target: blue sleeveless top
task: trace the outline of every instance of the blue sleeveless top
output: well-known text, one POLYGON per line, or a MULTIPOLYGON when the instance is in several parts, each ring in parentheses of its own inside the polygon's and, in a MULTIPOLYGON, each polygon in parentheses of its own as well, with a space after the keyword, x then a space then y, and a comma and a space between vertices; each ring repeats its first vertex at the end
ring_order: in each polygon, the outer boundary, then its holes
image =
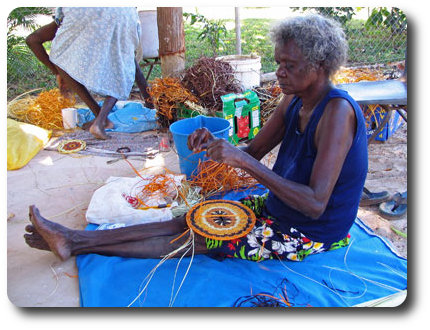
POLYGON ((310 178, 317 151, 314 144, 314 135, 319 121, 328 102, 334 98, 342 98, 347 100, 355 110, 357 125, 356 133, 325 211, 318 219, 313 219, 288 206, 269 191, 266 208, 270 215, 278 219, 281 232, 288 233, 290 228, 295 228, 313 241, 324 243, 333 243, 346 237, 357 215, 359 204, 367 173, 368 164, 367 138, 364 118, 360 108, 347 92, 339 89, 331 89, 315 109, 303 133, 298 131, 298 116, 302 103, 300 98, 294 97, 285 114, 285 123, 286 131, 273 170, 277 174, 285 178, 298 183, 309 185, 310 178))

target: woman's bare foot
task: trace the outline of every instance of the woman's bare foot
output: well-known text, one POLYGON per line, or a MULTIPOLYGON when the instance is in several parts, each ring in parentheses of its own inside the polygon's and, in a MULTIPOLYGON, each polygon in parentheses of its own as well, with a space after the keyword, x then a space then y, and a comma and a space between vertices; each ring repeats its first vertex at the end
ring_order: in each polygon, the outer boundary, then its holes
POLYGON ((90 130, 89 129, 93 124, 95 120, 95 119, 92 120, 87 122, 82 125, 82 129, 86 130, 90 130))
MULTIPOLYGON (((52 222, 46 219, 41 216, 38 209, 33 205, 29 208, 29 216, 35 230, 43 239, 48 245, 50 250, 62 260, 64 261, 71 257, 71 242, 70 238, 71 230, 65 227, 58 224, 52 222)), ((44 244, 40 242, 41 246, 44 244)))
MULTIPOLYGON (((82 125, 82 129, 87 130, 89 130, 92 125, 94 124, 95 120, 95 119, 92 120, 87 122, 82 125)), ((104 128, 107 129, 113 129, 114 127, 114 123, 112 121, 108 120, 107 119, 104 125, 104 128)))
POLYGON ((30 234, 24 234, 24 237, 26 242, 30 247, 35 248, 42 250, 51 251, 51 250, 48 244, 43 238, 37 231, 33 225, 26 225, 25 230, 30 234))
POLYGON ((111 121, 107 119, 106 120, 104 124, 104 128, 107 129, 113 129, 114 127, 114 123, 111 121))
POLYGON ((111 137, 107 135, 105 131, 105 128, 103 127, 95 121, 91 126, 89 129, 89 131, 92 135, 98 139, 100 139, 105 140, 110 138, 111 137))

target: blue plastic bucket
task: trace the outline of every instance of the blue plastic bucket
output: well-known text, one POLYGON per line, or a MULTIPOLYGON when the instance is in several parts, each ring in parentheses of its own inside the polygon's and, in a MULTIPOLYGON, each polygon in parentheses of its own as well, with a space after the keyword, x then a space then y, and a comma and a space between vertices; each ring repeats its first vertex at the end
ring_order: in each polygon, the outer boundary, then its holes
POLYGON ((216 137, 228 140, 229 136, 230 122, 226 119, 215 117, 200 116, 180 120, 171 124, 169 129, 172 134, 174 142, 179 158, 179 162, 181 173, 186 174, 187 177, 190 177, 196 169, 200 159, 204 161, 205 151, 192 155, 192 150, 188 150, 187 142, 188 136, 197 129, 205 127, 216 137))

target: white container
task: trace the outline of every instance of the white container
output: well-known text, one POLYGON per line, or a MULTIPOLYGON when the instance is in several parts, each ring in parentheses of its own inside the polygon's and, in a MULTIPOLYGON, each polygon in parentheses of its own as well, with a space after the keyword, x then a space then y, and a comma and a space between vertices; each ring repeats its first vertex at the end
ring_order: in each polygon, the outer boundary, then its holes
POLYGON ((229 63, 232 67, 235 72, 235 77, 241 84, 245 90, 260 85, 260 80, 261 58, 256 55, 229 55, 227 56, 223 56, 216 58, 229 63))
POLYGON ((72 129, 76 128, 78 120, 78 116, 77 109, 75 108, 64 108, 63 110, 62 108, 63 126, 66 129, 72 129))
POLYGON ((142 53, 143 59, 157 58, 159 54, 159 40, 158 35, 157 14, 156 10, 146 10, 144 11, 140 11, 138 12, 141 28, 141 35, 140 40, 142 49, 142 53))

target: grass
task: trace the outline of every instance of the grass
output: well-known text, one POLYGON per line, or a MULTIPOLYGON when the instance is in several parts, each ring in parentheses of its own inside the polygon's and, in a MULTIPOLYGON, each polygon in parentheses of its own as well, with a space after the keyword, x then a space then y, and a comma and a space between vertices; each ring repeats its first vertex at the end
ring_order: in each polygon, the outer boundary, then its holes
POLYGON ((274 48, 268 35, 273 22, 272 20, 266 19, 245 19, 242 23, 241 33, 242 39, 242 53, 245 54, 257 53, 261 58, 262 72, 272 72, 276 70, 276 63, 274 59, 274 48))

